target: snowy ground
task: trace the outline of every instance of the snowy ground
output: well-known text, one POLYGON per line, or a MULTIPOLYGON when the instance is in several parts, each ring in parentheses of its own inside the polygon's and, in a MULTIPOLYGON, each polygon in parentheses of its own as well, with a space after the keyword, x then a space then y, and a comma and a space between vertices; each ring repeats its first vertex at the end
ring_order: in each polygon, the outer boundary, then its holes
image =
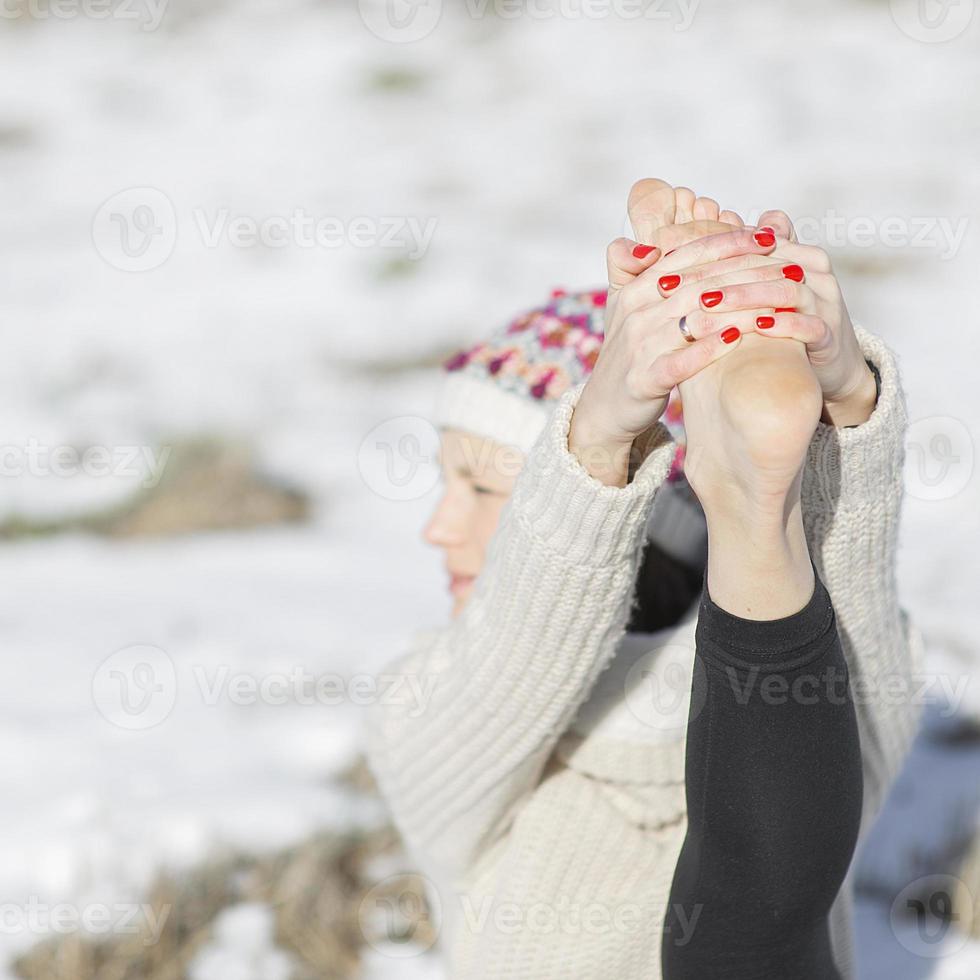
MULTIPOLYGON (((105 21, 79 0, 77 17, 55 18, 36 0, 24 20, 0 19, 0 232, 3 449, 0 516, 59 517, 117 501, 153 478, 154 453, 169 440, 197 434, 247 440, 269 471, 299 484, 317 503, 311 527, 119 544, 76 536, 5 544, 0 551, 1 735, 0 902, 132 902, 156 867, 190 865, 219 842, 266 849, 300 839, 318 827, 360 819, 327 781, 355 753, 356 696, 308 704, 288 679, 332 672, 345 679, 381 668, 413 627, 440 620, 448 609, 438 560, 417 539, 433 493, 400 501, 357 469, 361 441, 383 420, 427 413, 433 374, 387 370, 462 345, 556 285, 601 284, 604 242, 622 231, 624 194, 635 177, 651 174, 690 184, 749 215, 780 205, 834 246, 852 312, 900 352, 912 420, 900 579, 906 604, 927 635, 933 674, 967 681, 960 709, 980 718, 978 626, 980 483, 973 467, 980 403, 975 379, 978 155, 980 17, 958 25, 973 1, 954 7, 945 26, 917 20, 913 3, 655 3, 641 22, 624 16, 630 5, 563 3, 514 17, 512 4, 430 3, 404 31, 431 29, 409 44, 372 0, 342 6, 311 0, 170 1, 156 30, 152 3, 131 2, 105 21), (112 670, 129 671, 134 699, 148 693, 132 666, 149 658, 170 678, 153 728, 111 701, 112 670), (106 447, 112 475, 58 471, 64 448, 106 447), (287 685, 284 705, 229 693, 237 676, 287 685), (236 216, 261 224, 287 244, 249 244, 249 224, 230 230, 236 216), (302 221, 330 223, 331 241, 306 247, 302 221), (144 216, 160 232, 139 249, 144 216), (132 214, 127 237, 112 214, 132 214)), ((977 758, 921 746, 873 860, 908 881, 908 847, 936 848, 950 814, 972 805, 980 774, 977 758)), ((909 950, 873 903, 859 912, 863 979, 976 976, 977 945, 929 959, 909 950)), ((232 949, 243 932, 262 940, 263 910, 246 906, 230 916, 214 941, 232 949)), ((27 927, 0 929, 1 956, 48 934, 27 927)), ((196 977, 249 975, 213 948, 196 977)), ((370 976, 410 976, 405 963, 378 954, 370 976)), ((273 977, 284 962, 249 947, 273 977)))

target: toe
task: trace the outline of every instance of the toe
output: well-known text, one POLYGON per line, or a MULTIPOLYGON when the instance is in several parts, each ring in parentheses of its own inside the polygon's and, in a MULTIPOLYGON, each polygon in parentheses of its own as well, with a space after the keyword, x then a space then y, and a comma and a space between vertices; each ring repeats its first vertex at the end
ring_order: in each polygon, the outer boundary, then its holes
POLYGON ((674 187, 664 181, 654 178, 647 178, 636 182, 631 189, 628 201, 628 211, 635 239, 642 243, 654 243, 658 230, 674 223, 676 207, 674 187))
POLYGON ((695 216, 693 212, 696 196, 694 192, 690 188, 684 187, 677 187, 675 190, 676 208, 675 217, 675 223, 680 224, 692 221, 695 216))
POLYGON ((707 197, 698 197, 695 201, 693 207, 693 217, 697 220, 705 220, 718 221, 719 217, 720 209, 717 201, 707 197))

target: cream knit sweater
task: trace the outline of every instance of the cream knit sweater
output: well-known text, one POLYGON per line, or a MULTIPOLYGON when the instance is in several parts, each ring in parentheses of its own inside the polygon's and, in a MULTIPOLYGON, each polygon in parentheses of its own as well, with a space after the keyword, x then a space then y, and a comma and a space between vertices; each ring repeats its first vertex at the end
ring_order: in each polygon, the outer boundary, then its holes
MULTIPOLYGON (((690 690, 697 602, 679 625, 656 634, 625 634, 648 514, 668 471, 674 446, 662 424, 652 430, 643 462, 626 488, 605 487, 587 474, 567 448, 567 431, 582 386, 566 392, 530 454, 504 510, 470 603, 446 628, 418 634, 406 655, 385 669, 432 686, 431 701, 373 705, 365 716, 369 762, 407 846, 427 879, 452 977, 584 980, 660 978, 661 928, 675 864, 685 832, 684 762, 687 701, 649 711, 638 700, 638 679, 662 669, 671 690, 690 690)), ((820 422, 809 447, 802 489, 805 527, 814 563, 833 600, 859 718, 865 781, 863 838, 911 742, 920 712, 901 691, 921 665, 921 639, 897 601, 895 559, 901 502, 906 408, 894 356, 881 340, 858 326, 860 348, 881 374, 881 394, 871 418, 854 429, 838 429, 820 422)), ((836 957, 843 977, 853 977, 850 873, 834 908, 832 927, 836 957)))

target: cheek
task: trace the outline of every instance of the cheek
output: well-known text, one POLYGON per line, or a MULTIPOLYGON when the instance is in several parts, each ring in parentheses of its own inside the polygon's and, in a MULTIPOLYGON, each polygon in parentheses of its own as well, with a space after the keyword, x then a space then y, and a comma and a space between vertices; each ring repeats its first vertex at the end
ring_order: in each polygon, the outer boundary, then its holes
POLYGON ((476 520, 476 537, 485 554, 488 545, 499 524, 500 519, 506 500, 502 498, 493 498, 480 507, 476 520))

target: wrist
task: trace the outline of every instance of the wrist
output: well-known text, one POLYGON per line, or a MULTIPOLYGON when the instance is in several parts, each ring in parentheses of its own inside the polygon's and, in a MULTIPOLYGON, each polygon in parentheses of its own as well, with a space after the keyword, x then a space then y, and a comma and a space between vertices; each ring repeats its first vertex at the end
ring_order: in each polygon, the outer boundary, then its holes
POLYGON ((570 421, 568 439, 568 449, 576 458, 589 475, 606 485, 624 487, 628 481, 630 456, 634 440, 634 436, 623 434, 611 434, 582 408, 581 403, 575 408, 570 421))
POLYGON ((858 425, 867 421, 873 413, 877 402, 878 386, 875 377, 867 363, 863 358, 857 377, 839 398, 825 400, 821 421, 839 428, 858 425))

